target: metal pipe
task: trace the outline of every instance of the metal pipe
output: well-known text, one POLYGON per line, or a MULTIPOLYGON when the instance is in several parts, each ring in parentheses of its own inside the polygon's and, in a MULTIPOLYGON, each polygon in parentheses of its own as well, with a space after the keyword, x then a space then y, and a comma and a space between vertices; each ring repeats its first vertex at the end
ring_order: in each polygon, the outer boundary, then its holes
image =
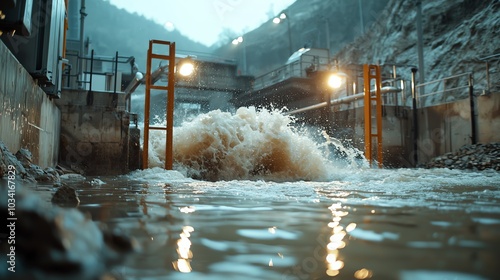
POLYGON ((331 92, 330 90, 326 90, 326 107, 324 111, 325 115, 325 130, 328 135, 333 135, 331 128, 332 128, 331 119, 331 92))
POLYGON ((89 86, 89 90, 92 91, 93 72, 94 55, 94 51, 92 48, 91 54, 90 71, 90 77, 89 86))
POLYGON ((118 70, 118 51, 116 51, 115 58, 114 77, 114 88, 112 102, 113 108, 117 108, 118 102, 117 88, 117 84, 118 74, 117 76, 118 70))
POLYGON ((248 75, 247 64, 247 49, 246 42, 244 42, 243 45, 243 69, 244 73, 242 74, 247 75, 248 75))
POLYGON ((471 140, 472 144, 476 144, 477 142, 477 133, 476 122, 475 105, 473 89, 473 75, 469 73, 469 96, 470 106, 471 134, 471 140))
POLYGON ((420 71, 419 78, 419 83, 422 84, 425 82, 424 60, 423 47, 423 37, 422 16, 422 4, 421 0, 417 0, 417 20, 416 18, 417 24, 417 38, 418 60, 418 66, 420 71))
POLYGON ((71 76, 72 65, 70 63, 68 66, 67 84, 67 87, 70 88, 71 76))
POLYGON ((326 40, 326 46, 328 50, 328 55, 330 56, 331 49, 330 36, 329 21, 327 17, 325 19, 325 24, 326 40))
POLYGON ((87 105, 89 106, 93 105, 93 98, 92 85, 93 67, 94 54, 94 50, 92 50, 91 53, 90 71, 89 92, 88 90, 87 96, 87 105))
MULTIPOLYGON (((359 93, 352 95, 343 97, 335 99, 330 101, 330 105, 337 105, 350 103, 359 100, 357 99, 362 99, 364 96, 364 92, 360 93, 359 93)), ((328 106, 327 101, 316 104, 302 108, 294 110, 287 112, 285 112, 285 115, 290 115, 304 112, 328 106)), ((385 87, 381 89, 381 94, 399 92, 402 90, 394 87, 385 87)), ((370 92, 375 94, 375 90, 371 90, 370 92)))
POLYGON ((412 91, 412 103, 413 123, 413 158, 415 166, 417 166, 418 162, 418 124, 417 103, 417 97, 416 76, 417 68, 413 68, 411 69, 412 73, 412 81, 411 79, 412 85, 411 89, 412 91))
POLYGON ((117 78, 118 64, 118 51, 116 51, 115 60, 114 78, 114 94, 116 94, 117 90, 117 80, 118 76, 117 78))
MULTIPOLYGON (((85 12, 86 7, 85 4, 85 0, 81 0, 80 15, 80 40, 79 65, 79 69, 80 81, 83 81, 83 75, 84 75, 83 71, 83 67, 84 47, 84 36, 85 30, 84 26, 85 18, 87 14, 85 12)), ((83 83, 81 85, 83 88, 83 83)))
POLYGON ((487 84, 486 89, 488 94, 490 91, 490 78, 489 63, 490 62, 486 61, 486 82, 487 84))
MULTIPOLYGON (((466 72, 468 73, 463 73, 447 77, 424 83, 419 83, 419 87, 421 87, 439 82, 456 78, 464 76, 469 74, 471 72, 466 72)), ((418 95, 421 96, 423 95, 418 95)))

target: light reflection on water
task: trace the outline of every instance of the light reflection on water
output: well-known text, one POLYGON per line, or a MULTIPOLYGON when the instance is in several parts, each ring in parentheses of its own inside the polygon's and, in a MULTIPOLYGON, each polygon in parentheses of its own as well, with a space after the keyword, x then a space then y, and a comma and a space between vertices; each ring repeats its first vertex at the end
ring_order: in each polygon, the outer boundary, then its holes
POLYGON ((81 210, 90 212, 93 218, 135 237, 142 247, 140 252, 130 256, 125 263, 112 269, 113 274, 124 279, 331 279, 446 279, 496 279, 500 254, 500 174, 483 175, 449 172, 420 171, 419 180, 408 180, 416 175, 411 170, 379 171, 368 170, 354 179, 344 173, 345 180, 326 182, 299 182, 231 181, 207 182, 169 176, 169 172, 154 170, 162 173, 153 179, 147 174, 135 174, 135 181, 128 177, 99 178, 107 184, 81 189, 80 194, 81 210))

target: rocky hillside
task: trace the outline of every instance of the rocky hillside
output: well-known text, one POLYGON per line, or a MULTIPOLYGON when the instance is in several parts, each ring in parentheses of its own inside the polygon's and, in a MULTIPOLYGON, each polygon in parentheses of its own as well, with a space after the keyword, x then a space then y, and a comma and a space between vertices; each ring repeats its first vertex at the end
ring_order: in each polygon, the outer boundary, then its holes
MULTIPOLYGON (((486 0, 482 1, 470 0, 422 0, 422 14, 425 81, 430 81, 461 73, 473 71, 475 75, 476 83, 484 83, 485 73, 485 63, 478 58, 500 53, 500 0, 486 0)), ((417 48, 417 1, 407 1, 391 0, 379 21, 375 22, 365 34, 338 52, 336 56, 342 64, 357 63, 355 64, 370 63, 410 65, 418 65, 417 48)), ((499 65, 491 65, 495 68, 499 65)))
POLYGON ((390 0, 352 0, 348 1, 342 0, 298 0, 284 11, 287 15, 287 19, 277 25, 270 19, 259 27, 243 35, 245 42, 241 45, 235 46, 231 44, 232 38, 227 38, 227 42, 221 42, 221 47, 214 51, 218 56, 235 58, 241 67, 244 55, 247 61, 247 73, 256 76, 263 74, 283 65, 291 54, 290 45, 294 52, 302 47, 325 48, 329 46, 332 53, 336 52, 366 31, 371 24, 376 21, 390 0), (288 36, 288 23, 290 27, 290 36, 288 36))

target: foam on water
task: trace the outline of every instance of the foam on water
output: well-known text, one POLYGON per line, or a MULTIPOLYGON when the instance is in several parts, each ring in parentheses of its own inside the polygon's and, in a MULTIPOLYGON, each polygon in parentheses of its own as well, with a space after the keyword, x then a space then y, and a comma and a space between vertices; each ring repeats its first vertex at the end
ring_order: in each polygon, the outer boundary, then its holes
POLYGON ((292 199, 309 203, 326 199, 343 202, 347 202, 351 205, 365 205, 403 207, 410 206, 449 209, 457 209, 466 207, 468 211, 475 211, 495 213, 500 212, 500 173, 493 171, 474 172, 470 171, 442 169, 373 169, 368 166, 357 150, 344 147, 338 140, 318 132, 314 135, 294 126, 294 119, 278 111, 258 110, 251 107, 238 109, 234 114, 218 111, 202 114, 174 129, 174 171, 164 171, 165 135, 160 131, 151 131, 149 159, 150 165, 159 167, 134 173, 130 177, 154 183, 177 182, 181 185, 194 191, 213 192, 219 195, 238 196, 264 200, 292 199), (339 153, 343 155, 343 160, 337 162, 331 154, 339 153))
MULTIPOLYGON (((292 126, 294 119, 277 110, 269 111, 264 109, 258 110, 253 107, 246 108, 242 107, 233 114, 217 110, 202 114, 174 129, 174 155, 175 169, 190 177, 199 178, 213 181, 239 179, 265 179, 285 181, 306 180, 324 181, 329 179, 329 161, 324 152, 324 148, 305 134, 305 130, 301 131, 292 126)), ((151 131, 150 136, 150 147, 149 158, 150 166, 163 166, 165 151, 165 133, 160 131, 151 131)))

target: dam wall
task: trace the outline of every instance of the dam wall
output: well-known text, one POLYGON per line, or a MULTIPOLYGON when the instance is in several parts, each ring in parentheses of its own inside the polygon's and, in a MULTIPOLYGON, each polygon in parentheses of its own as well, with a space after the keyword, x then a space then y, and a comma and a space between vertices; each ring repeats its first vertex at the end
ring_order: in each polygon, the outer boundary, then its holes
POLYGON ((59 158, 60 163, 86 175, 112 175, 123 174, 140 167, 140 132, 130 114, 120 108, 125 108, 125 93, 120 93, 64 89, 62 97, 56 102, 61 109, 60 153, 59 158))
POLYGON ((19 149, 24 148, 28 149, 33 155, 32 162, 43 168, 56 166, 58 162, 59 142, 61 113, 54 101, 49 98, 32 77, 12 54, 2 41, 0 44, 0 139, 12 153, 16 153, 19 149))

